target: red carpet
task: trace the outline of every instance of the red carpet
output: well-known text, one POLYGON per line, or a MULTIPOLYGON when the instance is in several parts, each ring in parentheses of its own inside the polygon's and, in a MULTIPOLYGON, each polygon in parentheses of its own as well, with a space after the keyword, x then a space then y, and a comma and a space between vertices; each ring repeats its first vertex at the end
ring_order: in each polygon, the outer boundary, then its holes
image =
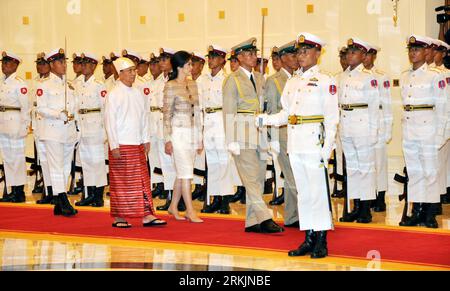
MULTIPOLYGON (((169 224, 165 227, 149 228, 142 228, 139 220, 128 220, 134 226, 129 229, 119 229, 111 227, 112 219, 107 212, 81 210, 77 216, 70 218, 59 217, 53 216, 51 209, 7 206, 1 205, 0 210, 0 231, 23 231, 65 235, 98 237, 198 244, 279 251, 285 252, 298 246, 304 240, 304 234, 296 229, 287 229, 284 233, 272 235, 254 234, 244 233, 244 221, 223 218, 206 218, 204 224, 198 224, 175 220, 164 216, 161 217, 168 220, 169 224)), ((405 230, 369 229, 358 228, 356 223, 354 227, 337 227, 335 231, 329 232, 328 246, 330 256, 364 259, 369 251, 376 250, 381 254, 381 260, 397 262, 439 266, 450 268, 450 233, 424 233, 405 230)))

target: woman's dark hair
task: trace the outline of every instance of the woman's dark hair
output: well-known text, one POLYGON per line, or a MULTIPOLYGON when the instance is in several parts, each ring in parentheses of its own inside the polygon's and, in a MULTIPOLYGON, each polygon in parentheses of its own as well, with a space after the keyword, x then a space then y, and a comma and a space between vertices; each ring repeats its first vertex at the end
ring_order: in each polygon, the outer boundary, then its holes
POLYGON ((192 54, 187 52, 188 51, 177 51, 171 58, 172 71, 169 75, 169 80, 173 80, 177 78, 178 76, 178 68, 182 68, 192 58, 192 54))

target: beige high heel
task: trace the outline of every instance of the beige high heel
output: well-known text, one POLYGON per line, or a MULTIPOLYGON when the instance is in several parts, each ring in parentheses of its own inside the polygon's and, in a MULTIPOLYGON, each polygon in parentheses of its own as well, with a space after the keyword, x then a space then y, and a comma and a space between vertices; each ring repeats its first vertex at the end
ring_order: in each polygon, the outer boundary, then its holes
POLYGON ((198 217, 194 218, 189 217, 191 216, 185 215, 185 217, 189 222, 196 223, 203 223, 204 221, 198 217))
POLYGON ((186 218, 182 216, 179 215, 179 213, 175 213, 177 214, 173 213, 170 209, 168 209, 168 213, 173 216, 176 220, 181 221, 187 220, 186 219, 186 218))

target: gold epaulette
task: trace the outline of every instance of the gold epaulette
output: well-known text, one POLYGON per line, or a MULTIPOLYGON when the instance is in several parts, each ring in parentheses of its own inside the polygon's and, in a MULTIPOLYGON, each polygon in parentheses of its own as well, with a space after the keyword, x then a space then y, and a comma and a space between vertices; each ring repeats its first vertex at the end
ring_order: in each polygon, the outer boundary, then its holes
POLYGON ((37 81, 42 82, 46 81, 50 79, 49 75, 48 77, 42 78, 44 79, 40 79, 37 81))
POLYGON ((103 81, 96 79, 95 78, 95 82, 97 82, 97 83, 102 85, 105 83, 103 81))
POLYGON ((372 71, 364 68, 363 70, 362 68, 362 72, 369 74, 372 74, 372 71))
POLYGON ((436 67, 429 67, 429 71, 432 71, 440 74, 444 72, 444 71, 436 67))
POLYGON ((15 79, 21 82, 25 82, 23 79, 18 76, 16 76, 15 79))

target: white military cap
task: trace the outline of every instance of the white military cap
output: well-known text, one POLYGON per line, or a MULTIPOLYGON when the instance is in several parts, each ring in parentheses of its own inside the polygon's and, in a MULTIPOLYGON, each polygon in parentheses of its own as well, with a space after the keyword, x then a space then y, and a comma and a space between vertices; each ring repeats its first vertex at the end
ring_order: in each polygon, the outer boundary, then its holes
POLYGON ((441 40, 437 40, 438 49, 441 50, 445 49, 446 50, 450 50, 450 45, 445 42, 441 40))
POLYGON ((98 58, 95 54, 88 52, 86 53, 82 53, 81 56, 83 58, 83 62, 88 62, 97 64, 98 62, 98 58))
POLYGON ((227 51, 223 48, 215 44, 213 44, 208 47, 208 55, 217 55, 221 56, 225 58, 227 53, 227 51))
POLYGON ((161 47, 163 48, 160 48, 159 53, 159 57, 163 56, 164 55, 171 57, 177 52, 173 49, 165 47, 161 47))
POLYGON ((348 48, 356 48, 361 50, 367 53, 370 50, 371 46, 365 41, 361 39, 355 37, 351 37, 353 38, 348 39, 347 44, 348 48))
POLYGON ((11 59, 16 61, 20 63, 19 64, 23 61, 22 60, 19 56, 12 52, 8 51, 3 51, 2 54, 2 62, 4 58, 6 62, 6 60, 11 60, 11 59))
POLYGON ((66 59, 65 53, 64 49, 60 48, 57 48, 50 51, 50 52, 45 55, 44 59, 49 62, 51 62, 62 59, 66 59))
POLYGON ((203 60, 205 63, 206 59, 205 58, 201 53, 197 52, 193 52, 193 57, 196 58, 203 60))
POLYGON ((125 57, 130 58, 135 61, 139 63, 142 58, 140 54, 134 51, 129 50, 125 49, 123 50, 122 51, 122 57, 125 57))
POLYGON ((408 35, 407 41, 408 47, 414 47, 412 46, 419 47, 427 47, 432 45, 431 39, 425 36, 422 36, 414 34, 413 34, 409 36, 408 35))
POLYGON ((371 44, 369 44, 369 51, 367 52, 372 53, 377 53, 381 51, 381 48, 375 45, 371 44))
POLYGON ((113 61, 114 66, 118 72, 120 72, 127 69, 135 66, 134 62, 130 59, 126 57, 121 57, 113 61))
POLYGON ((313 46, 319 49, 320 49, 326 45, 326 43, 319 37, 313 34, 306 32, 302 32, 297 35, 297 47, 305 46, 306 45, 313 46))

